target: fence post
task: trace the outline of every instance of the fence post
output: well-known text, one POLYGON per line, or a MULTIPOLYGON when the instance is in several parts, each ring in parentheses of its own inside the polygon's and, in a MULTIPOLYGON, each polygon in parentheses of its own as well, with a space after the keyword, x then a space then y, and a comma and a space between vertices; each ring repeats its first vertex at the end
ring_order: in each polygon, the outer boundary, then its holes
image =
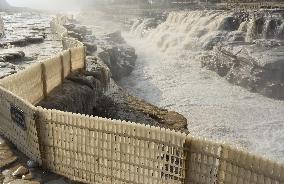
POLYGON ((184 183, 187 184, 185 183, 189 183, 190 179, 190 169, 191 153, 190 155, 191 150, 192 140, 188 137, 187 137, 184 144, 185 156, 186 160, 185 158, 185 179, 184 183))
POLYGON ((226 161, 226 156, 227 158, 226 154, 227 155, 225 151, 225 147, 223 144, 219 147, 221 147, 220 153, 219 164, 217 174, 217 184, 223 184, 224 182, 225 177, 226 161))
POLYGON ((63 56, 61 53, 60 57, 61 71, 61 81, 62 85, 64 81, 64 76, 65 70, 63 60, 63 56))
POLYGON ((86 71, 87 67, 86 59, 87 53, 87 48, 88 47, 84 46, 84 66, 83 70, 86 71))
POLYGON ((71 49, 69 49, 70 61, 70 73, 72 73, 72 54, 71 49))
POLYGON ((39 116, 40 116, 39 108, 37 106, 36 108, 36 112, 34 114, 35 125, 37 133, 38 141, 39 145, 39 149, 41 160, 42 161, 41 165, 43 168, 47 168, 46 165, 47 167, 46 161, 44 159, 45 147, 43 142, 41 138, 42 138, 42 133, 40 124, 41 124, 39 116))
POLYGON ((44 63, 41 63, 42 75, 43 88, 43 92, 44 98, 47 98, 47 89, 46 74, 46 69, 44 63))

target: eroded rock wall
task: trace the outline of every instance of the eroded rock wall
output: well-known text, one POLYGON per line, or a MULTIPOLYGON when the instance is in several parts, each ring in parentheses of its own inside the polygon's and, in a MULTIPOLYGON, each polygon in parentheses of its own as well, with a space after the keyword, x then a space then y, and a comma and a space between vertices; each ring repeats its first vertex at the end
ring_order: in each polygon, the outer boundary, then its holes
POLYGON ((64 25, 68 32, 69 36, 77 39, 80 41, 86 46, 88 55, 92 55, 94 54, 98 56, 107 66, 110 70, 112 74, 112 78, 117 81, 124 77, 128 76, 134 69, 137 57, 136 53, 134 48, 127 44, 122 36, 120 31, 116 31, 110 34, 105 35, 97 38, 92 35, 92 31, 85 27, 74 21, 68 23, 64 25))
MULTIPOLYGON (((256 92, 268 97, 273 98, 284 100, 284 64, 283 59, 275 60, 271 62, 260 63, 246 53, 233 53, 232 51, 220 48, 215 48, 213 54, 207 57, 202 59, 202 66, 207 68, 217 73, 222 77, 226 78, 230 83, 241 86, 247 89, 252 92, 256 92)), ((279 49, 283 50, 284 46, 279 49)), ((277 53, 280 54, 281 52, 277 53)))

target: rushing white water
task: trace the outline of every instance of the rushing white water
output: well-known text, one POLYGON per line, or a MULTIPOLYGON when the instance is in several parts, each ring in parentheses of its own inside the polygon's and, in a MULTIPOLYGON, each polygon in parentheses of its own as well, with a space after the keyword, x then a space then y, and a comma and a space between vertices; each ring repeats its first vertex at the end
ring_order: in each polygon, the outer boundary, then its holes
MULTIPOLYGON (((265 155, 269 158, 275 159, 284 162, 284 102, 267 98, 257 94, 252 93, 240 87, 231 85, 224 79, 220 77, 214 72, 201 68, 199 58, 205 54, 215 45, 219 42, 224 43, 230 41, 234 37, 240 36, 243 41, 252 41, 256 37, 262 37, 257 34, 255 18, 245 19, 237 26, 235 30, 227 30, 228 17, 232 17, 233 13, 220 11, 189 11, 187 12, 176 12, 170 13, 166 21, 154 29, 149 29, 150 19, 143 21, 139 20, 131 28, 130 32, 124 33, 127 42, 135 48, 138 55, 136 67, 132 74, 119 82, 123 87, 127 88, 129 92, 159 106, 176 111, 184 115, 188 120, 188 128, 191 134, 217 140, 222 141, 242 147, 252 152, 265 155)), ((101 22, 97 18, 93 25, 99 26, 101 22)), ((229 25, 234 24, 234 19, 229 25)), ((105 21, 101 24, 105 27, 105 21)), ((109 23, 111 28, 113 23, 109 23)))
MULTIPOLYGON (((229 12, 192 11, 194 12, 180 12, 171 13, 166 21, 153 30, 148 32, 142 39, 135 37, 142 31, 141 27, 146 27, 144 22, 135 26, 137 29, 132 28, 131 33, 125 35, 129 43, 136 48, 138 59, 136 68, 130 77, 125 78, 121 81, 121 85, 128 89, 131 93, 147 100, 159 106, 182 113, 188 120, 188 128, 193 135, 200 136, 222 141, 242 147, 252 152, 264 155, 270 158, 284 162, 284 102, 267 98, 257 94, 252 93, 240 87, 231 85, 227 81, 216 74, 200 67, 199 57, 205 53, 206 46, 210 43, 227 40, 228 31, 224 31, 220 29, 226 17, 231 16, 229 12)), ((240 24, 237 32, 243 32, 244 40, 248 41, 252 41, 257 37, 256 28, 256 20, 252 17, 248 22, 246 21, 240 24)))

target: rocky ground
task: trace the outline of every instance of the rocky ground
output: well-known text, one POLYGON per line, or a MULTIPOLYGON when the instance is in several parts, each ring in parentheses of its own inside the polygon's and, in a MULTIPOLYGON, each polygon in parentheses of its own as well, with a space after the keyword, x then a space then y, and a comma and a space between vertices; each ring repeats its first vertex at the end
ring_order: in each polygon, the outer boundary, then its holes
MULTIPOLYGON (((58 53, 62 50, 62 42, 51 30, 49 25, 52 16, 48 15, 30 12, 12 11, 0 12, 0 15, 3 19, 3 33, 1 38, 0 36, 0 79, 15 73, 27 67, 31 64, 40 61, 58 53)), ((7 184, 37 184, 41 183, 52 184, 61 184, 74 183, 63 177, 49 172, 41 168, 35 163, 30 160, 17 150, 12 144, 0 137, 0 183, 7 184)))
POLYGON ((49 15, 42 14, 30 12, 15 12, 11 11, 9 12, 0 12, 0 16, 3 18, 4 26, 4 36, 0 40, 0 79, 17 72, 18 71, 23 69, 31 64, 48 58, 52 55, 54 55, 62 50, 62 44, 55 34, 51 32, 50 26, 51 16, 49 15))
POLYGON ((78 184, 69 180, 64 177, 54 174, 43 169, 38 166, 38 164, 30 160, 24 155, 18 151, 12 144, 0 137, 0 183, 7 184, 64 184, 78 184))

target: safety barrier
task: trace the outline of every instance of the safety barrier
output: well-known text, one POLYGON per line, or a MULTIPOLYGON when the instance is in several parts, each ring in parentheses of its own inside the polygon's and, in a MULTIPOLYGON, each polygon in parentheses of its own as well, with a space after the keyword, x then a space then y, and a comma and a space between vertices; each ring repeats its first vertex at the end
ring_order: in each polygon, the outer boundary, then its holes
POLYGON ((80 47, 78 48, 73 48, 65 51, 61 54, 54 57, 46 60, 40 63, 35 64, 23 71, 21 71, 15 75, 11 75, 5 78, 0 81, 0 85, 8 90, 14 94, 22 98, 32 104, 36 104, 45 98, 54 88, 62 83, 65 77, 66 77, 73 71, 79 70, 85 67, 85 47, 80 47))
POLYGON ((182 181, 184 169, 183 144, 185 138, 177 133, 153 127, 152 128, 137 124, 81 115, 39 108, 41 136, 42 142, 44 148, 42 156, 45 166, 56 172, 76 180, 91 183, 118 183, 122 182, 131 183, 165 183, 175 179, 182 181), (172 162, 171 157, 179 161, 172 162), (176 168, 171 172, 170 167, 176 168))
POLYGON ((31 104, 24 100, 7 90, 0 86, 0 133, 10 140, 17 148, 27 156, 41 164, 42 163, 41 158, 39 147, 38 133, 36 125, 36 116, 37 108, 31 104))
POLYGON ((192 137, 192 136, 161 128, 142 125, 123 121, 107 119, 53 110, 44 109, 39 107, 40 137, 42 148, 42 158, 44 166, 57 173, 61 174, 74 180, 89 183, 118 183, 155 184, 168 183, 226 183, 230 184, 235 183, 248 183, 252 184, 267 183, 284 183, 284 166, 226 145, 212 142, 192 137))
POLYGON ((79 41, 73 38, 69 37, 68 36, 68 31, 63 25, 68 22, 68 17, 58 15, 60 16, 58 16, 52 20, 50 24, 53 31, 57 33, 62 40, 63 48, 64 50, 77 47, 81 47, 85 46, 79 41))
POLYGON ((34 160, 39 162, 44 167, 54 172, 65 176, 73 180, 88 183, 109 183, 160 184, 168 183, 181 184, 186 183, 201 184, 230 184, 235 183, 240 184, 244 183, 257 184, 284 184, 284 166, 280 164, 231 147, 227 145, 196 138, 186 134, 162 128, 128 122, 66 112, 50 109, 46 109, 32 105, 39 101, 55 87, 59 85, 66 76, 75 69, 84 67, 84 49, 77 48, 65 51, 61 54, 43 62, 35 65, 24 71, 6 78, 0 81, 0 132, 16 145, 18 149, 34 160))

